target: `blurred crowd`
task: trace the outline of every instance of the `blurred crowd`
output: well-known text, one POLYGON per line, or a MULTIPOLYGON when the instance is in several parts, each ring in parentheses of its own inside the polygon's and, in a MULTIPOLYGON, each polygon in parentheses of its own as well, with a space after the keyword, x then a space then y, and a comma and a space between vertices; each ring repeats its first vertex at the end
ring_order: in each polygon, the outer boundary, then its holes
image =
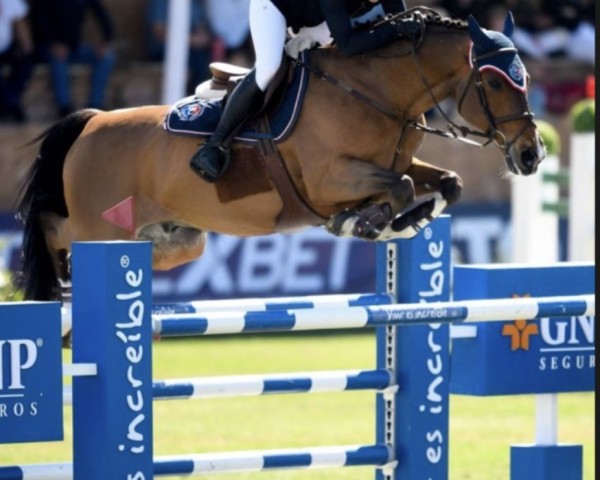
MULTIPOLYGON (((22 98, 36 64, 47 64, 50 75, 57 118, 64 116, 75 109, 85 107, 106 109, 105 98, 107 84, 114 69, 116 58, 115 44, 116 34, 112 14, 103 0, 0 0, 0 122, 24 123, 27 119, 22 103, 22 98), (74 105, 70 86, 69 69, 73 64, 87 64, 91 70, 88 99, 86 105, 74 105), (100 33, 96 38, 86 39, 84 26, 87 21, 94 23, 100 33)), ((189 30, 189 78, 187 91, 191 93, 196 84, 209 77, 208 63, 215 61, 226 61, 249 67, 253 62, 253 51, 249 33, 248 14, 249 0, 192 0, 189 30)), ((146 0, 142 14, 145 18, 147 41, 147 50, 142 60, 160 61, 164 59, 169 0, 146 0)))
MULTIPOLYGON (((46 64, 50 73, 56 116, 61 117, 80 107, 106 108, 105 93, 119 53, 115 48, 115 41, 118 37, 111 12, 103 0, 0 0, 0 121, 21 123, 27 120, 22 103, 22 98, 36 64, 46 64), (69 70, 72 64, 88 64, 91 69, 89 94, 86 105, 74 105, 69 85, 69 70), (84 34, 84 22, 95 22, 99 35, 89 40, 84 34)), ((557 57, 569 58, 595 65, 595 0, 433 0, 407 1, 408 6, 427 5, 455 18, 465 18, 472 13, 483 27, 500 30, 507 10, 513 11, 517 26, 513 39, 524 57, 548 62, 557 57)), ((193 92, 195 86, 209 76, 208 65, 214 61, 226 61, 242 66, 252 66, 254 55, 249 33, 248 14, 249 0, 193 0, 189 28, 189 58, 188 93, 193 92)), ((164 57, 169 0, 145 0, 143 12, 147 34, 145 61, 162 61, 164 57)))
POLYGON ((494 30, 502 30, 502 25, 507 11, 511 11, 514 15, 517 27, 512 38, 523 57, 528 57, 539 60, 561 57, 568 57, 593 64, 595 63, 595 0, 439 0, 431 3, 447 12, 449 16, 466 19, 472 13, 481 25, 494 30))

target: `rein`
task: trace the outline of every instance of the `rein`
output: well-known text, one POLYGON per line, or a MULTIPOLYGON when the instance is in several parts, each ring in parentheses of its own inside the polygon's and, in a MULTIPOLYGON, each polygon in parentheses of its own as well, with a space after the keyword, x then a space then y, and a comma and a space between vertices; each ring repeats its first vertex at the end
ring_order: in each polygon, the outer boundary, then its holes
MULTIPOLYGON (((511 147, 525 131, 529 125, 525 124, 519 132, 512 140, 508 141, 505 135, 497 128, 499 124, 525 119, 532 123, 534 115, 530 110, 527 100, 525 99, 523 113, 513 114, 497 118, 491 112, 478 65, 479 61, 508 52, 514 52, 518 50, 511 48, 504 48, 472 58, 473 65, 470 77, 460 97, 458 104, 458 112, 460 113, 462 105, 472 83, 475 85, 480 105, 483 109, 490 127, 486 132, 473 129, 465 125, 459 125, 451 119, 441 107, 433 92, 433 88, 426 78, 421 64, 418 59, 417 52, 423 40, 425 24, 422 15, 415 15, 421 26, 421 34, 412 42, 411 53, 422 82, 427 89, 436 109, 448 123, 445 130, 430 127, 412 119, 401 116, 391 109, 316 67, 298 59, 294 60, 296 64, 306 69, 317 77, 342 90, 353 97, 366 104, 398 123, 415 130, 461 141, 475 146, 484 147, 493 142, 501 149, 507 158, 511 147), (485 139, 484 143, 469 139, 468 136, 473 136, 485 139)), ((396 148, 398 154, 408 129, 404 127, 396 148)), ((393 22, 395 16, 384 20, 393 22)))
POLYGON ((296 58, 294 62, 319 78, 342 90, 350 95, 375 109, 399 123, 405 122, 404 118, 395 113, 394 111, 386 107, 380 103, 358 91, 350 86, 341 82, 336 78, 318 68, 304 62, 296 58))

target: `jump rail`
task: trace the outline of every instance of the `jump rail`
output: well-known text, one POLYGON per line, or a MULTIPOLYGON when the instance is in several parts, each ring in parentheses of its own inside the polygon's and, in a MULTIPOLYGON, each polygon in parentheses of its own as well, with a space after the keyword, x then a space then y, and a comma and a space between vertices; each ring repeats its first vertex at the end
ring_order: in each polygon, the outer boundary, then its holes
MULTIPOLYGON (((153 477, 167 477, 179 475, 196 476, 219 473, 254 472, 282 469, 306 469, 360 466, 371 466, 384 468, 392 462, 393 454, 389 447, 382 445, 359 446, 341 446, 255 451, 245 451, 217 454, 205 454, 157 457, 153 464, 153 477)), ((0 469, 0 480, 73 480, 73 464, 69 463, 17 466, 0 469)))
MULTIPOLYGON (((396 386, 392 384, 392 374, 388 370, 372 370, 327 371, 285 374, 246 375, 217 377, 206 377, 183 380, 161 380, 153 383, 153 397, 155 401, 165 400, 210 398, 234 396, 256 396, 269 394, 314 393, 368 390, 385 391, 396 386)), ((72 389, 65 387, 64 392, 64 405, 72 405, 72 389)))
POLYGON ((594 315, 595 307, 595 295, 580 295, 582 296, 485 300, 458 302, 440 302, 433 305, 414 304, 362 307, 331 308, 326 310, 288 310, 284 313, 279 311, 269 312, 211 312, 203 314, 153 315, 153 333, 158 336, 167 337, 266 332, 304 331, 317 330, 344 329, 390 326, 411 326, 418 325, 502 321, 583 315, 588 316, 594 315))

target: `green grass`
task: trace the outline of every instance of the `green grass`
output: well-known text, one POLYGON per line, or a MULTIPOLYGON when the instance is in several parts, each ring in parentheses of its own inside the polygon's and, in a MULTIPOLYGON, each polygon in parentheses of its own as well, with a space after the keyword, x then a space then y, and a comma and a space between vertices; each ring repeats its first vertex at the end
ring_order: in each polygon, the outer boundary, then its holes
MULTIPOLYGON (((374 395, 370 392, 331 393, 155 402, 155 455, 162 455, 326 445, 367 444, 374 442, 374 395)), ((266 373, 342 369, 369 369, 374 367, 375 349, 372 334, 332 335, 261 335, 241 337, 216 337, 193 340, 159 341, 154 346, 154 375, 156 379, 252 373, 266 373)), ((534 396, 483 398, 452 396, 450 428, 450 479, 455 480, 507 480, 509 476, 509 445, 534 442, 534 396)), ((584 444, 584 480, 594 479, 595 461, 594 393, 582 394, 564 394, 559 397, 559 439, 561 443, 584 444)), ((70 459, 71 438, 68 433, 64 442, 28 445, 0 445, 0 465, 63 461, 70 459)), ((360 480, 373 478, 372 468, 361 468, 291 471, 213 476, 216 478, 234 478, 242 480, 360 480)), ((69 423, 71 408, 66 408, 65 413, 69 423)))

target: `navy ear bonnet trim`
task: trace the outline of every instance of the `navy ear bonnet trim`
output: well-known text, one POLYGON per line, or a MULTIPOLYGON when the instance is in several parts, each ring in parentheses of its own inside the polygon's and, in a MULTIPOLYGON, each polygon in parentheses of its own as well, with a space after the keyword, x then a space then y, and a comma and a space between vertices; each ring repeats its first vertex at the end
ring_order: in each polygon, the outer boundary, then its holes
MULTIPOLYGON (((482 60, 478 60, 479 71, 492 70, 504 76, 509 83, 515 88, 525 93, 527 86, 527 74, 526 69, 516 50, 515 45, 506 34, 495 31, 480 28, 474 20, 475 19, 469 18, 470 35, 473 42, 470 53, 470 62, 473 67, 472 56, 479 57, 485 54, 498 51, 504 48, 515 49, 514 51, 500 52, 482 60)), ((512 34, 512 15, 507 20, 506 33, 512 34)))

